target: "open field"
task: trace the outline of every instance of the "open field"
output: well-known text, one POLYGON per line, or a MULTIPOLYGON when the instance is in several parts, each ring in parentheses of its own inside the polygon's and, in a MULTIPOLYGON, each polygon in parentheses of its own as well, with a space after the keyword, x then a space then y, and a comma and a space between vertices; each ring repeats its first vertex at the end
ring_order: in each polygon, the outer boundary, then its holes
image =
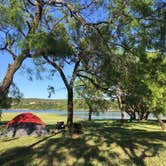
MULTIPOLYGON (((64 166, 68 165, 83 166, 111 166, 109 165, 118 166, 165 166, 166 162, 166 132, 163 132, 155 121, 142 122, 138 123, 132 123, 126 122, 122 127, 119 121, 103 120, 97 120, 92 122, 84 121, 83 124, 83 133, 79 135, 74 135, 72 138, 66 131, 66 134, 50 135, 47 137, 28 137, 16 138, 0 139, 0 166, 19 166, 23 165, 28 166, 32 165, 49 166, 64 166)), ((62 120, 66 121, 66 117, 53 115, 37 114, 42 120, 46 122, 48 128, 53 128, 55 123, 62 120)), ((1 126, 1 131, 4 126, 4 123, 16 115, 14 113, 10 114, 3 114, 1 126)))

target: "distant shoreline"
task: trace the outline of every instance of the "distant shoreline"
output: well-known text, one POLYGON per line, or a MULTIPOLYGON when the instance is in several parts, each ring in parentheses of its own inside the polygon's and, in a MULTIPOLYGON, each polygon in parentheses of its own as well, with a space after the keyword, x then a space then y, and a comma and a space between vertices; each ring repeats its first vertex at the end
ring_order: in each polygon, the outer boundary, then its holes
MULTIPOLYGON (((52 109, 46 109, 48 110, 40 109, 27 109, 21 108, 23 109, 17 108, 12 109, 14 108, 9 108, 7 109, 0 109, 1 110, 3 111, 7 110, 20 111, 68 111, 66 110, 52 109)), ((105 112, 119 112, 119 110, 108 110, 105 112)), ((79 109, 79 110, 74 109, 74 111, 83 111, 88 112, 88 110, 79 109)))
MULTIPOLYGON (((0 108, 2 110, 58 110, 60 111, 67 110, 67 100, 63 99, 56 99, 58 100, 52 99, 36 99, 26 98, 28 99, 22 98, 24 99, 20 99, 19 103, 18 101, 13 99, 13 100, 7 108, 0 108)), ((74 99, 73 104, 74 102, 74 110, 77 111, 87 111, 89 110, 87 105, 85 101, 81 99, 74 99)), ((116 102, 111 102, 110 100, 110 106, 108 110, 109 112, 112 111, 119 111, 118 106, 116 102)))

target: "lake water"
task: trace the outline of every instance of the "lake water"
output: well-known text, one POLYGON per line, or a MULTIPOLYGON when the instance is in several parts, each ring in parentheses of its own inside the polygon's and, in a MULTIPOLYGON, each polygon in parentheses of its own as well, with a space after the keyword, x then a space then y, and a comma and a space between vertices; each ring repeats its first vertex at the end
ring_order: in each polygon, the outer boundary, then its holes
MULTIPOLYGON (((120 112, 110 111, 112 112, 101 112, 93 113, 92 118, 93 119, 121 119, 121 115, 120 112)), ((26 112, 39 113, 54 114, 66 116, 67 115, 67 111, 50 110, 49 110, 3 110, 3 112, 8 112, 8 113, 12 112, 21 113, 26 112)), ((86 111, 74 111, 74 116, 82 119, 88 119, 88 112, 86 111)), ((149 115, 149 119, 157 119, 152 115, 153 114, 149 115)), ((126 112, 125 114, 125 118, 123 119, 129 119, 129 117, 126 112)), ((166 119, 166 117, 163 117, 162 115, 162 119, 166 119)))

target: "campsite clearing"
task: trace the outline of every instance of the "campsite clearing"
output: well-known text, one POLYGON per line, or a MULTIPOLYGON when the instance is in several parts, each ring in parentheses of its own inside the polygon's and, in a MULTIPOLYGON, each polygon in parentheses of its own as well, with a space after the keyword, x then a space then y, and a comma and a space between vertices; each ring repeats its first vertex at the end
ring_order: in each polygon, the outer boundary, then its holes
MULTIPOLYGON (((119 121, 103 120, 97 120, 92 122, 84 121, 83 124, 83 134, 79 135, 76 137, 72 137, 67 133, 64 135, 60 134, 56 135, 50 135, 47 137, 27 137, 4 139, 0 139, 0 165, 23 165, 27 166, 32 165, 39 165, 43 166, 48 165, 95 165, 122 165, 126 165, 157 166, 155 165, 162 166, 166 163, 166 132, 161 131, 161 130, 157 123, 153 121, 144 122, 140 123, 130 123, 128 122, 121 126, 119 121)), ((55 123, 58 121, 65 120, 66 118, 62 116, 51 115, 41 115, 37 114, 47 125, 48 128, 53 128, 55 123)), ((17 114, 3 114, 3 121, 1 124, 1 129, 4 127, 3 122, 7 121, 14 117, 17 114)))

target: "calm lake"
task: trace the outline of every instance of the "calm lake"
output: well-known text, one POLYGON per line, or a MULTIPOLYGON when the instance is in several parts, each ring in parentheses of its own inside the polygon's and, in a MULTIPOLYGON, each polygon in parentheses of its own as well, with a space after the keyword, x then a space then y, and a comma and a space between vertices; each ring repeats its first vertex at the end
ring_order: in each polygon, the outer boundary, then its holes
MULTIPOLYGON (((93 119, 121 119, 121 115, 120 112, 111 111, 109 112, 102 112, 98 113, 100 112, 93 113, 92 118, 93 119)), ((14 112, 19 113, 17 112, 21 113, 25 112, 40 113, 54 114, 61 115, 65 115, 63 116, 67 115, 67 111, 50 110, 3 110, 3 112, 8 112, 6 113, 14 112)), ((82 119, 88 119, 88 112, 86 111, 74 111, 74 116, 82 119)), ((157 119, 152 115, 153 114, 149 115, 149 119, 157 119)), ((129 119, 129 117, 126 112, 125 115, 125 119, 129 119)), ((162 119, 166 119, 166 117, 162 116, 162 119)))

